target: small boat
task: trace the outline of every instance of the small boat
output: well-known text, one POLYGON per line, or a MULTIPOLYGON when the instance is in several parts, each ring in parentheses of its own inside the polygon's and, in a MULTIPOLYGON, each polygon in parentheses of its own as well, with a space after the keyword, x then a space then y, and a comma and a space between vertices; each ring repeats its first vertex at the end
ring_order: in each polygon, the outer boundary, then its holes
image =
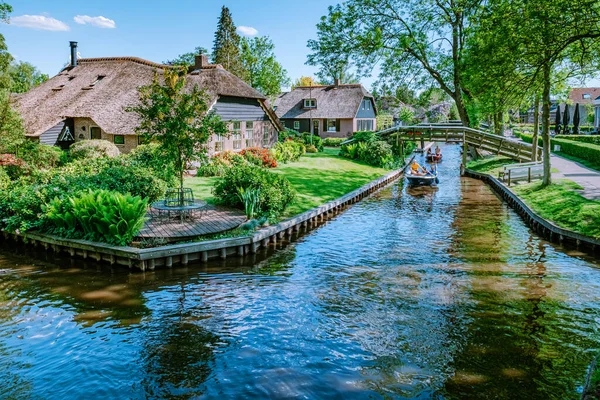
POLYGON ((409 168, 405 175, 407 179, 409 185, 414 186, 431 186, 440 182, 437 175, 437 169, 433 172, 429 172, 428 174, 414 174, 412 170, 409 168))
POLYGON ((442 153, 437 154, 431 153, 430 153, 426 155, 426 160, 429 162, 440 162, 442 159, 442 153))

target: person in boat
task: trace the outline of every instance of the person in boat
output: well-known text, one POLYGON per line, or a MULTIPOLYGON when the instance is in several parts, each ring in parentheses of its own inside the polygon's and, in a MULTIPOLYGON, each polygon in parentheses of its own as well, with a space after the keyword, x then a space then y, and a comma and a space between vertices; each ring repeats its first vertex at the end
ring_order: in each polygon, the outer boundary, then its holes
POLYGON ((413 162, 411 165, 411 171, 413 175, 419 175, 423 174, 421 172, 423 168, 415 161, 413 161, 413 162))
POLYGON ((432 155, 432 151, 430 146, 427 151, 427 156, 431 156, 432 155))
POLYGON ((441 151, 439 147, 440 146, 436 146, 435 151, 435 153, 438 157, 441 153, 441 151))

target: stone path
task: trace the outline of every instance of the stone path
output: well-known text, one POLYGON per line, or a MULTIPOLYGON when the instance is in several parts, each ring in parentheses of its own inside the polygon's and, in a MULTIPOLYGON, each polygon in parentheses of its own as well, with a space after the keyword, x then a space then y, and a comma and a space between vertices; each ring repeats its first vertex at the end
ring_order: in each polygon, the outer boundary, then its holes
POLYGON ((151 210, 147 215, 150 219, 146 222, 138 237, 145 238, 177 239, 190 238, 227 231, 235 228, 239 226, 247 220, 243 211, 209 205, 200 213, 197 213, 192 220, 185 220, 181 222, 178 216, 169 218, 165 215, 159 216, 156 210, 151 210))
POLYGON ((600 172, 589 168, 581 164, 556 155, 552 153, 551 160, 551 167, 559 171, 552 174, 552 179, 568 179, 575 182, 584 188, 584 190, 580 192, 583 196, 591 200, 600 200, 600 172))

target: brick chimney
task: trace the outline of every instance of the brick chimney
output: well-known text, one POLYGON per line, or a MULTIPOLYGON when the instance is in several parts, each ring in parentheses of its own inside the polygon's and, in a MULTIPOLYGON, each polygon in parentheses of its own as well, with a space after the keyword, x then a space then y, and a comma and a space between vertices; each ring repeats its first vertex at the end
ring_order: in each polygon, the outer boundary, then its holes
POLYGON ((207 56, 203 54, 200 54, 195 56, 195 62, 194 69, 201 69, 206 68, 209 64, 208 58, 207 56))

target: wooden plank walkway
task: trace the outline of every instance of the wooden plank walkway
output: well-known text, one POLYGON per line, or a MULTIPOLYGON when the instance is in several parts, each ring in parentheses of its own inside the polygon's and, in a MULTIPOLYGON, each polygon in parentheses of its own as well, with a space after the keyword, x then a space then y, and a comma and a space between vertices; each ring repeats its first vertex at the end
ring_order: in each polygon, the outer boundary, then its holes
POLYGON ((192 220, 185 220, 182 222, 179 218, 173 216, 169 218, 165 215, 159 216, 157 210, 151 210, 148 214, 148 220, 138 235, 141 238, 182 239, 218 233, 233 229, 244 223, 247 219, 244 213, 239 210, 232 209, 209 205, 192 220))

